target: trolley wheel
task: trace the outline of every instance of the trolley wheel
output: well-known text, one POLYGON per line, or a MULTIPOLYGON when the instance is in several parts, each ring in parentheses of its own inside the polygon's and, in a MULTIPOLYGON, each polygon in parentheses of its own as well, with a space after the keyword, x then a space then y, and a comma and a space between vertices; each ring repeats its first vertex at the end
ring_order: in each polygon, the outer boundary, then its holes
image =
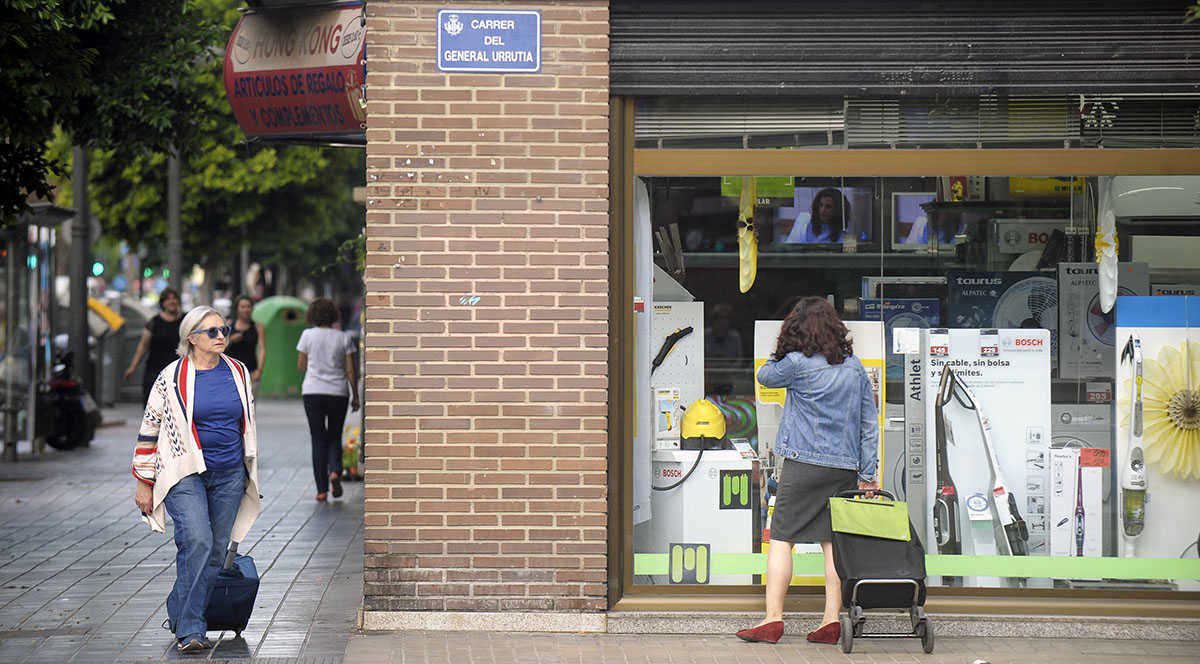
POLYGON ((917 635, 921 640, 923 651, 928 654, 933 652, 934 648, 934 631, 932 625, 926 619, 917 625, 917 635))
POLYGON ((841 617, 840 622, 841 631, 840 638, 840 645, 843 653, 851 653, 853 646, 853 641, 854 637, 852 624, 849 617, 841 617))
POLYGON ((849 610, 849 616, 852 627, 852 632, 854 637, 861 637, 865 630, 864 626, 865 620, 865 613, 862 607, 855 605, 849 610))

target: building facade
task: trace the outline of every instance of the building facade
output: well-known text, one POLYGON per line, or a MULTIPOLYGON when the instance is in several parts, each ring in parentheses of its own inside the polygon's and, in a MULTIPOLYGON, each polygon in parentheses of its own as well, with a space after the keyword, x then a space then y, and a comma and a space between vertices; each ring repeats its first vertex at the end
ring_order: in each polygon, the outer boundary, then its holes
MULTIPOLYGON (((881 434, 879 474, 886 488, 904 498, 926 549, 930 606, 946 612, 1198 616, 1200 522, 1181 506, 1200 498, 1200 338, 1196 337, 1200 206, 1200 79, 1187 59, 1200 52, 1200 29, 1183 22, 1187 3, 1038 5, 883 3, 480 2, 469 5, 378 1, 367 5, 366 536, 364 623, 367 627, 475 624, 517 629, 526 614, 551 613, 540 625, 571 630, 604 629, 603 613, 617 608, 751 609, 760 602, 777 458, 771 450, 784 397, 754 382, 795 295, 827 296, 847 322, 875 387, 881 434), (438 41, 482 12, 538 12, 540 64, 533 72, 449 71, 438 41), (725 436, 713 449, 695 449, 679 426, 689 404, 707 398, 725 414, 725 436), (1142 395, 1130 389, 1136 365, 1153 385, 1142 395), (1139 434, 1132 425, 1135 401, 1146 419, 1139 434)), ((814 610, 820 603, 819 554, 801 549, 789 607, 814 610)))

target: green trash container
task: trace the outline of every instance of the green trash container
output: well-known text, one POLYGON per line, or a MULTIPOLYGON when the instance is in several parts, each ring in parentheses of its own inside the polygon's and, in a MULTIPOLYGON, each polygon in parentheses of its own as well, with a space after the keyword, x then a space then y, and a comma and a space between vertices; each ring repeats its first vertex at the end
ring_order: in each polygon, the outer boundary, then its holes
POLYGON ((296 397, 300 395, 303 376, 297 369, 298 352, 296 347, 302 332, 307 326, 305 319, 307 304, 301 300, 290 296, 272 296, 262 300, 255 305, 252 317, 254 321, 263 324, 266 356, 262 372, 258 396, 275 397, 296 397))

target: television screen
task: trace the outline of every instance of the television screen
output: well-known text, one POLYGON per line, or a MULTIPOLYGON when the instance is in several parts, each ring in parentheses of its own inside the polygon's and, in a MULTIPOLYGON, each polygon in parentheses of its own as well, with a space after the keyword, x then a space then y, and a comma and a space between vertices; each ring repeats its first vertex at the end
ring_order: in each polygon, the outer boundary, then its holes
POLYGON ((776 208, 776 237, 778 241, 787 244, 841 244, 846 234, 852 234, 859 242, 868 242, 873 239, 872 226, 873 193, 870 187, 860 186, 828 187, 798 186, 794 188, 793 207, 776 208))
POLYGON ((936 194, 932 192, 893 192, 892 247, 898 250, 916 250, 929 244, 931 239, 935 239, 943 251, 954 244, 955 236, 966 232, 968 221, 977 217, 978 213, 963 213, 958 216, 957 227, 943 227, 935 231, 926 211, 922 208, 923 204, 936 201, 936 194))
POLYGON ((892 221, 893 239, 893 247, 898 248, 915 248, 926 245, 928 241, 929 226, 927 213, 922 209, 921 205, 936 199, 936 192, 894 192, 893 197, 892 221))

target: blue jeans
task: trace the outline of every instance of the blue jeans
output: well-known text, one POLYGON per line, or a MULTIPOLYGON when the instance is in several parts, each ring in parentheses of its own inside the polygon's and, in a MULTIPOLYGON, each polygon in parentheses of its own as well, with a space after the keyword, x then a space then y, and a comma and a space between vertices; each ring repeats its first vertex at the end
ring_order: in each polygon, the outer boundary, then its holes
POLYGON ((246 481, 246 469, 240 465, 230 470, 212 470, 184 477, 171 488, 164 500, 165 509, 174 522, 174 537, 177 548, 176 566, 177 578, 167 601, 168 619, 178 638, 206 634, 205 610, 228 547, 232 527, 239 508, 246 481))

